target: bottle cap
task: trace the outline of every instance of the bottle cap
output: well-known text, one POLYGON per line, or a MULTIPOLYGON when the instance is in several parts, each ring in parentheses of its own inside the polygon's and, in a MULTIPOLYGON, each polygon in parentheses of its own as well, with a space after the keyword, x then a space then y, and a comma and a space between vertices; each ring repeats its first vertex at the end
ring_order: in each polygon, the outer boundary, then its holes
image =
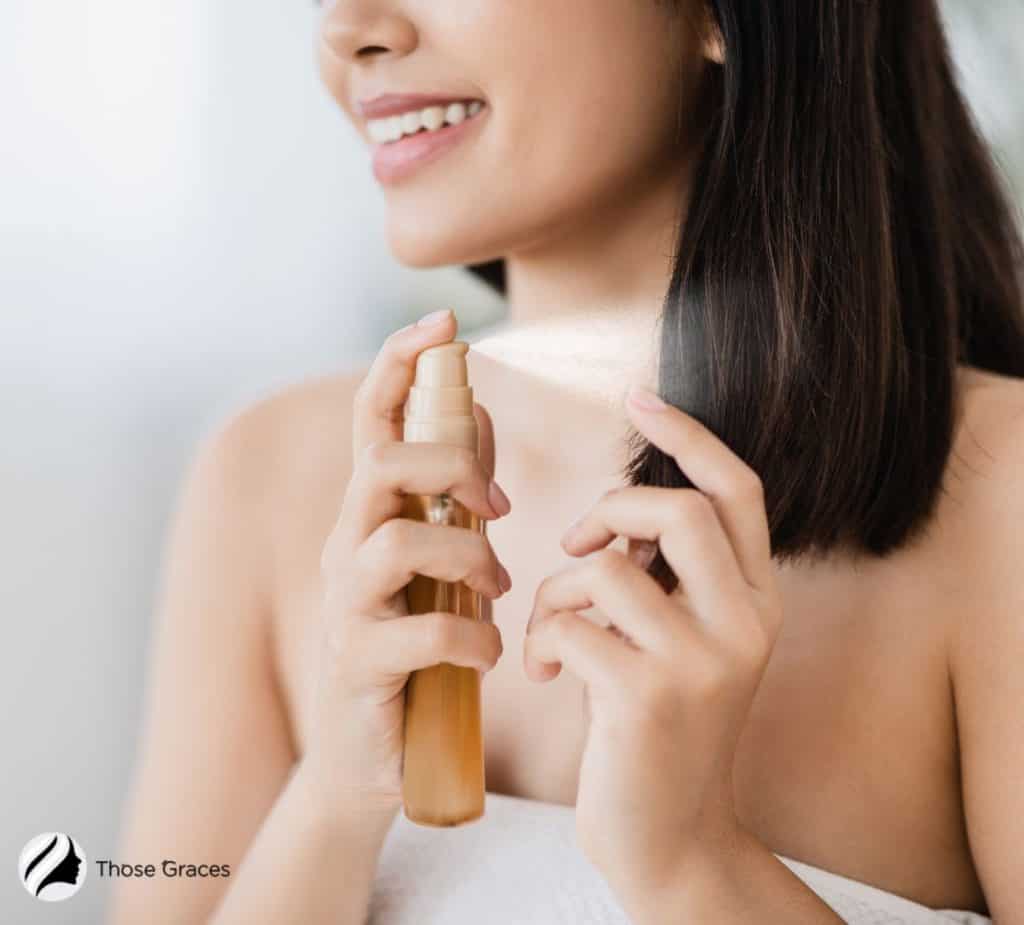
POLYGON ((464 446, 478 453, 478 428, 473 411, 473 390, 468 384, 466 355, 470 346, 465 342, 454 341, 428 348, 417 356, 414 384, 410 390, 405 412, 403 439, 408 442, 438 442, 464 446))

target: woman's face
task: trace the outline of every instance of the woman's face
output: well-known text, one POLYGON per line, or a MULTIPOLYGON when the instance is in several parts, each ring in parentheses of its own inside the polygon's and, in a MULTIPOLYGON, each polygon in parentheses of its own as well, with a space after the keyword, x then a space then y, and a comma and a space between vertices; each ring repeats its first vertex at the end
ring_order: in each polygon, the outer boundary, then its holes
POLYGON ((317 37, 321 78, 374 153, 376 176, 386 196, 389 244, 397 259, 414 266, 477 262, 529 249, 600 221, 680 170, 687 141, 686 118, 704 63, 696 0, 325 0, 317 37), (431 107, 422 101, 400 107, 409 112, 423 112, 429 127, 445 119, 436 135, 423 128, 415 132, 415 116, 405 127, 415 133, 393 142, 398 120, 371 125, 359 104, 386 94, 430 94, 450 100, 431 107), (460 123, 458 102, 480 101, 460 123))

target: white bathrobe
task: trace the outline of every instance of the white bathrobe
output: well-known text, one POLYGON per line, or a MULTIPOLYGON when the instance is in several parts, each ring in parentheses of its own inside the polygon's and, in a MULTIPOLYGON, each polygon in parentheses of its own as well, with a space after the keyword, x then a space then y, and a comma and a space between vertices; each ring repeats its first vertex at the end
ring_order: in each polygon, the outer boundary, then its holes
MULTIPOLYGON (((483 818, 454 828, 423 827, 408 821, 401 809, 387 834, 380 858, 369 917, 370 925, 599 925, 632 925, 604 880, 576 845, 574 808, 488 792, 483 818)), ((847 922, 856 925, 981 925, 991 920, 975 913, 952 910, 935 910, 856 881, 783 857, 782 861, 847 922)))

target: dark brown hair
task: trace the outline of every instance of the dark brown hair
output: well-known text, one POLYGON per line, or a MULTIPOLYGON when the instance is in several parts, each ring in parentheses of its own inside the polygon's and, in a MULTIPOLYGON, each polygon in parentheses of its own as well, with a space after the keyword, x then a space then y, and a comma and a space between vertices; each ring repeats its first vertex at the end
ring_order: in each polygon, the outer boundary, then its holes
MULTIPOLYGON (((836 0, 708 0, 724 45, 725 63, 707 68, 708 134, 698 162, 661 317, 659 391, 663 398, 701 420, 756 471, 762 480, 776 559, 823 553, 838 546, 883 557, 922 532, 938 499, 956 422, 955 381, 957 363, 1024 377, 1024 323, 1020 276, 1021 242, 1009 200, 956 83, 939 12, 934 1, 836 0)), ((633 484, 694 487, 674 461, 632 430, 626 477, 633 484)), ((503 264, 499 261, 470 268, 501 289, 504 284, 503 264)), ((648 569, 670 591, 676 580, 659 554, 648 569)))

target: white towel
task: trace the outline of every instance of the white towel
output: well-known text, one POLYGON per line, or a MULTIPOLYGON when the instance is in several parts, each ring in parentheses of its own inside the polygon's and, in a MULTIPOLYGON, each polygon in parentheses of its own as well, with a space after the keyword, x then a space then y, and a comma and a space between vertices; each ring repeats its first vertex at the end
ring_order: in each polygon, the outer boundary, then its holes
MULTIPOLYGON (((580 851, 576 842, 574 808, 566 806, 487 792, 485 816, 473 822, 452 828, 425 827, 411 823, 400 809, 386 837, 380 857, 368 921, 372 925, 526 925, 632 925, 603 878, 580 851)), ((847 922, 853 925, 990 925, 990 919, 974 913, 949 910, 932 910, 903 898, 788 858, 779 858, 847 922)))

